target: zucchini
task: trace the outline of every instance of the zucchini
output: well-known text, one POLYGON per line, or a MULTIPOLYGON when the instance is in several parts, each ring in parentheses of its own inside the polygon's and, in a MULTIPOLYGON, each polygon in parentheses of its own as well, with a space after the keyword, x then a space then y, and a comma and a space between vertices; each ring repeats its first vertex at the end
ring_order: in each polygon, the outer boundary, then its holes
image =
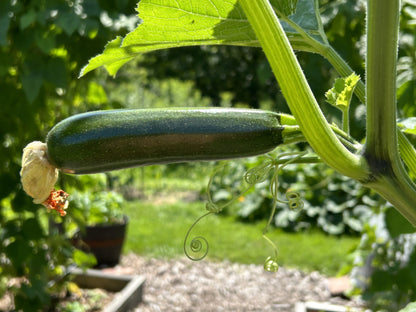
POLYGON ((279 122, 280 116, 276 113, 267 111, 247 109, 207 108, 184 109, 176 108, 174 109, 146 109, 97 111, 75 115, 62 121, 52 128, 46 137, 47 151, 47 158, 51 165, 65 172, 78 174, 95 173, 137 166, 195 161, 219 160, 259 155, 270 151, 283 142, 282 134, 283 128, 279 122))

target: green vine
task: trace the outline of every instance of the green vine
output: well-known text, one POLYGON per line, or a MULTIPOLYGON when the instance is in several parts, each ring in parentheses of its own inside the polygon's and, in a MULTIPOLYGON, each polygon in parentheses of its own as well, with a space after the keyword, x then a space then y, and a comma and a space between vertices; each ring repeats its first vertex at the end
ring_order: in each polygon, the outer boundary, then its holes
POLYGON ((243 180, 247 185, 239 194, 227 202, 220 205, 214 202, 211 195, 211 187, 214 179, 218 172, 222 171, 225 166, 221 166, 212 173, 207 186, 207 202, 205 206, 207 212, 198 218, 191 226, 186 233, 184 241, 184 252, 187 257, 194 261, 201 260, 207 256, 209 248, 209 243, 204 237, 200 236, 195 237, 188 243, 189 236, 194 227, 204 218, 213 213, 219 213, 239 199, 257 184, 266 181, 268 177, 272 174, 270 185, 270 191, 273 198, 272 209, 266 226, 263 231, 263 237, 271 246, 274 252, 273 256, 267 257, 264 263, 264 269, 267 271, 276 272, 278 269, 278 250, 276 244, 266 236, 275 214, 278 203, 287 204, 292 211, 297 211, 303 208, 303 202, 300 196, 299 192, 289 189, 285 195, 286 199, 279 198, 279 173, 285 166, 295 163, 302 163, 302 159, 305 158, 305 162, 309 163, 313 157, 306 156, 307 152, 297 153, 281 153, 278 157, 274 158, 267 154, 269 159, 259 165, 248 170, 243 176, 243 180))

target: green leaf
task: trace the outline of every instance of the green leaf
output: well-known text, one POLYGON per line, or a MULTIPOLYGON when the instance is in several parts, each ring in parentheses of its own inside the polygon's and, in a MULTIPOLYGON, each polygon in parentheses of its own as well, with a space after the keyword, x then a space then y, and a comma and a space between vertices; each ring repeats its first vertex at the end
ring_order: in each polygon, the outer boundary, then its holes
MULTIPOLYGON (((315 5, 315 1, 309 0, 298 0, 295 12, 289 16, 289 19, 300 27, 309 35, 318 40, 321 36, 321 30, 323 34, 323 29, 321 29, 321 25, 320 16, 319 12, 316 12, 317 6, 315 5)), ((283 22, 282 25, 286 33, 290 36, 297 34, 297 31, 290 26, 283 22)), ((276 7, 276 4, 282 0, 273 0, 271 2, 274 7, 276 7)))
POLYGON ((395 280, 392 272, 389 271, 375 270, 371 276, 371 278, 370 291, 375 292, 390 290, 393 284, 394 285, 395 284, 395 280))
POLYGON ((50 31, 46 32, 42 30, 38 29, 36 29, 34 38, 37 46, 46 54, 49 54, 51 50, 55 48, 56 44, 55 35, 51 32, 50 31))
POLYGON ((80 25, 81 23, 80 17, 72 11, 69 11, 65 12, 59 13, 56 23, 59 27, 61 27, 68 36, 71 36, 80 25))
POLYGON ((31 8, 23 15, 21 17, 19 21, 20 22, 19 25, 21 30, 23 30, 27 28, 29 26, 35 21, 37 16, 36 11, 31 8))
POLYGON ((5 250, 8 257, 11 261, 15 269, 18 273, 22 273, 24 266, 25 261, 32 255, 33 250, 31 246, 29 245, 29 241, 20 237, 16 237, 16 240, 5 247, 5 250))
POLYGON ((97 68, 104 65, 109 74, 114 76, 118 72, 119 68, 129 61, 134 58, 135 54, 131 53, 129 49, 121 47, 122 37, 118 37, 106 45, 103 53, 89 60, 89 62, 81 71, 80 77, 97 68))
POLYGON ((44 66, 43 61, 38 57, 34 56, 29 58, 25 61, 23 70, 20 78, 24 92, 29 102, 32 103, 37 97, 44 80, 43 76, 44 66))
MULTIPOLYGON (((258 41, 242 9, 237 0, 224 1, 220 0, 141 0, 137 9, 143 22, 124 38, 118 37, 106 45, 103 53, 93 58, 89 62, 82 70, 80 77, 101 66, 105 66, 110 75, 115 75, 120 67, 132 59, 138 54, 161 49, 186 46, 228 44, 226 45, 259 46, 258 41)), ((296 13, 289 17, 310 35, 318 33, 320 24, 315 13, 314 2, 309 0, 299 0, 296 9, 296 13)), ((296 32, 291 26, 286 26, 287 31, 290 32, 296 46, 303 47, 306 43, 298 43, 305 39, 294 36, 296 32)), ((273 0, 272 4, 277 6, 280 0, 273 0)))
POLYGON ((95 266, 97 263, 97 261, 94 255, 89 253, 86 253, 78 249, 74 249, 73 256, 74 262, 80 267, 86 268, 95 266))
POLYGON ((9 1, 1 1, 0 4, 0 46, 5 46, 7 43, 7 35, 10 23, 11 18, 9 14, 10 6, 10 5, 9 1))
POLYGON ((282 1, 277 1, 275 4, 276 7, 279 12, 287 16, 294 14, 296 12, 297 0, 280 0, 282 1))
POLYGON ((391 207, 385 213, 385 220, 388 231, 389 230, 390 234, 393 238, 398 236, 402 234, 414 233, 416 229, 415 228, 412 224, 410 224, 408 220, 399 213, 395 208, 391 207))
POLYGON ((67 88, 68 86, 68 74, 66 66, 65 61, 63 58, 57 57, 50 57, 44 69, 45 70, 44 75, 45 80, 56 86, 58 88, 67 88))
POLYGON ((354 73, 349 76, 345 78, 338 78, 335 80, 334 87, 329 90, 325 93, 326 101, 330 104, 344 111, 348 109, 355 87, 360 79, 360 77, 354 73))
POLYGON ((27 219, 23 222, 21 231, 25 239, 30 240, 38 240, 44 237, 44 232, 37 219, 33 218, 28 218, 30 219, 27 219))
POLYGON ((241 8, 237 5, 235 0, 225 2, 221 0, 195 0, 191 1, 159 0, 141 0, 137 9, 143 22, 123 39, 119 37, 109 43, 102 54, 90 60, 89 64, 81 71, 81 76, 98 67, 104 65, 110 74, 114 75, 121 66, 133 58, 137 54, 165 48, 207 44, 228 44, 257 45, 257 40, 241 8))

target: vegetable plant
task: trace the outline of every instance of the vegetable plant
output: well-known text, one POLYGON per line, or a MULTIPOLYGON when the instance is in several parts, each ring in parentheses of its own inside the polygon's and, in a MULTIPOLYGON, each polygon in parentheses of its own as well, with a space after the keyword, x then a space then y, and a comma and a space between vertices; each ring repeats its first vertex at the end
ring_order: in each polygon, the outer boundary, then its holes
MULTIPOLYGON (((220 44, 261 47, 266 55, 278 83, 295 120, 306 140, 321 160, 338 172, 357 181, 376 191, 393 205, 411 224, 416 225, 416 211, 414 204, 416 197, 416 188, 408 173, 416 172, 415 149, 398 128, 396 118, 396 88, 397 54, 400 5, 400 0, 367 0, 366 69, 365 83, 350 74, 354 72, 331 46, 325 35, 319 15, 318 1, 301 0, 297 1, 240 0, 228 1, 169 1, 142 0, 138 5, 139 16, 143 21, 137 28, 123 38, 118 37, 106 45, 103 53, 91 59, 82 72, 81 76, 102 65, 114 76, 121 66, 139 54, 159 49, 193 45, 220 44), (328 101, 342 103, 343 124, 337 131, 327 121, 310 89, 293 50, 306 51, 322 55, 333 65, 343 80, 341 90, 328 94, 328 101), (366 136, 363 144, 355 144, 352 150, 336 132, 342 132, 348 138, 348 127, 351 122, 348 117, 348 106, 352 91, 366 107, 366 136)), ((339 88, 339 83, 333 88, 339 88)))
MULTIPOLYGON (((410 177, 416 174, 416 151, 405 135, 406 123, 397 124, 397 53, 401 4, 400 0, 367 0, 365 76, 365 82, 357 76, 349 65, 332 47, 326 37, 319 13, 318 0, 231 0, 226 2, 219 0, 141 0, 138 7, 139 16, 143 21, 138 27, 123 38, 118 37, 107 44, 102 54, 91 59, 81 72, 81 76, 103 65, 111 75, 115 75, 122 65, 140 54, 160 49, 197 45, 230 45, 256 47, 262 48, 293 116, 286 116, 278 122, 282 132, 293 135, 275 145, 304 141, 308 143, 316 155, 288 154, 266 161, 243 176, 250 186, 264 181, 266 174, 272 174, 270 185, 275 205, 278 201, 278 172, 288 164, 294 162, 305 163, 322 161, 338 173, 355 180, 378 193, 393 205, 405 218, 394 218, 398 224, 409 223, 416 226, 416 211, 414 204, 416 197, 416 186, 410 177), (340 109, 343 117, 340 125, 333 125, 328 122, 311 90, 295 55, 295 50, 320 54, 330 62, 340 77, 326 94, 327 102, 340 109), (364 142, 357 142, 348 131, 354 121, 350 117, 349 106, 353 94, 366 106, 366 133, 364 142)), ((58 193, 49 198, 42 193, 38 200, 58 209, 63 214, 66 207, 66 194, 58 193)), ((287 193, 287 203, 297 208, 301 203, 295 193, 287 193)), ((215 213, 223 209, 210 199, 207 205, 208 213, 215 213)), ((80 155, 80 166, 91 157, 85 149, 80 155)), ((45 169, 53 182, 56 175, 55 167, 45 169)), ((46 146, 41 146, 42 156, 50 155, 46 146)), ((174 161, 200 160, 187 157, 180 159, 175 157, 174 161)), ((107 160, 104 153, 103 162, 115 160, 112 154, 107 160)), ((231 141, 230 148, 235 144, 240 146, 244 143, 231 141)), ((220 147, 220 154, 227 153, 227 149, 220 147)), ((65 141, 59 141, 55 146, 62 147, 65 141)), ((258 141, 254 139, 244 144, 250 145, 258 141)), ((161 142, 159 146, 162 151, 166 143, 161 142)), ((98 170, 118 169, 112 166, 98 170)), ((214 119, 208 118, 205 123, 210 124, 214 119)), ((268 263, 273 270, 274 261, 268 263)), ((245 156, 237 153, 231 157, 245 156)), ((104 132, 102 138, 108 136, 108 132, 104 132)), ((160 154, 151 157, 164 158, 160 154)), ((46 194, 51 187, 49 183, 46 194)), ((112 139, 107 144, 112 145, 112 139)), ((246 127, 252 126, 247 122, 246 127)))
MULTIPOLYGON (((222 44, 257 47, 262 47, 293 116, 276 115, 278 133, 278 138, 253 137, 245 142, 228 135, 227 146, 214 143, 210 145, 214 150, 204 150, 200 156, 178 154, 176 149, 184 150, 184 144, 164 153, 168 141, 153 139, 151 145, 156 145, 156 152, 147 156, 141 151, 130 158, 124 158, 124 148, 128 148, 134 135, 128 125, 133 123, 125 112, 116 112, 114 116, 122 115, 120 123, 125 123, 125 132, 119 138, 112 135, 124 128, 117 124, 110 130, 100 122, 93 123, 94 117, 87 119, 82 127, 77 123, 73 129, 70 122, 81 120, 79 116, 63 122, 69 125, 68 137, 62 136, 55 140, 53 129, 46 145, 39 145, 40 163, 45 159, 57 167, 73 173, 82 173, 102 171, 137 165, 195 160, 231 158, 266 152, 275 145, 306 141, 317 156, 306 156, 302 154, 286 154, 275 159, 270 159, 247 173, 244 177, 249 186, 262 182, 267 174, 272 174, 270 185, 274 203, 283 202, 296 209, 301 205, 297 193, 287 193, 284 201, 278 198, 278 173, 288 164, 295 162, 323 162, 341 174, 355 180, 377 192, 394 206, 412 225, 416 225, 416 211, 414 204, 416 197, 416 186, 410 177, 416 173, 416 151, 397 124, 396 111, 397 50, 399 34, 400 0, 367 0, 366 67, 365 83, 355 74, 348 64, 331 46, 324 32, 319 13, 318 1, 304 0, 234 0, 225 2, 218 0, 186 1, 158 0, 142 0, 137 8, 143 21, 138 27, 123 38, 118 37, 106 45, 103 53, 91 59, 82 71, 81 76, 103 65, 111 75, 115 75, 121 66, 139 54, 155 50, 192 45, 222 44), (305 51, 320 54, 331 63, 340 76, 326 94, 327 102, 342 110, 342 124, 336 127, 328 122, 310 88, 293 50, 305 51), (351 125, 349 106, 353 93, 366 107, 366 138, 361 144, 350 136, 349 130, 351 125), (65 156, 71 156, 72 145, 64 146, 73 140, 86 144, 75 150, 77 154, 76 165, 65 169, 65 156), (245 152, 264 139, 269 140, 270 146, 245 152), (109 147, 114 146, 113 152, 107 153, 99 148, 103 141, 109 147), (114 165, 113 161, 117 162, 117 150, 122 157, 119 164, 114 165), (53 163, 57 156, 62 156, 64 160, 53 163), (98 167, 91 170, 96 158, 98 167), (285 132, 287 140, 281 139, 285 132)), ((47 195, 56 180, 56 168, 44 166, 44 170, 49 182, 43 190, 28 191, 36 200, 65 214, 67 194, 60 192, 47 195)), ((152 111, 143 121, 157 119, 157 127, 163 127, 171 112, 166 111, 164 116, 153 117, 157 111, 152 111)), ((181 136, 189 135, 210 140, 210 134, 187 128, 181 136)), ((202 124, 214 126, 214 136, 219 135, 220 127, 215 116, 209 116, 202 124)), ((208 214, 219 212, 223 207, 217 205, 210 199, 207 205, 208 214)), ((21 178, 30 180, 39 173, 32 173, 24 169, 21 178)), ((38 154, 37 150, 31 147, 26 150, 26 158, 31 160, 31 155, 38 154)), ((249 120, 240 119, 246 129, 252 129, 254 124, 249 120)), ((156 136, 177 134, 174 128, 156 136)), ((236 112, 221 111, 231 119, 236 112)), ((105 113, 97 113, 98 118, 107 118, 105 113)), ((188 122, 196 122, 196 116, 191 116, 188 122)), ((146 139, 141 135, 140 142, 146 139)), ((406 222, 403 218, 397 222, 406 222)))
MULTIPOLYGON (((123 38, 118 37, 106 45, 103 53, 91 59, 82 71, 81 76, 102 65, 114 76, 121 66, 139 54, 159 49, 202 44, 223 44, 262 47, 293 116, 286 118, 290 122, 280 124, 286 131, 295 125, 301 131, 301 136, 287 143, 306 140, 319 159, 338 172, 357 181, 374 190, 391 203, 411 224, 416 225, 416 210, 413 204, 416 198, 416 186, 408 174, 416 172, 416 151, 398 127, 396 119, 396 86, 397 56, 400 4, 399 0, 367 1, 366 80, 364 84, 348 65, 331 46, 325 35, 319 13, 318 1, 302 0, 270 1, 266 0, 203 1, 142 0, 138 5, 139 16, 143 21, 138 27, 123 38), (341 127, 330 125, 313 95, 295 55, 294 50, 306 51, 320 54, 332 64, 341 77, 326 95, 329 103, 341 109, 343 119, 341 127), (354 93, 366 107, 366 137, 363 143, 357 143, 349 134, 349 103, 354 93)), ((62 211, 66 197, 61 193, 50 202, 60 204, 62 211)), ((254 144, 260 139, 252 139, 246 146, 254 144)), ((88 159, 89 155, 80 153, 79 158, 88 159)), ((165 143, 161 140, 159 148, 164 149, 165 143)), ((295 156, 297 162, 302 162, 302 157, 295 156)), ((219 147, 220 153, 224 153, 225 147, 219 147)), ((235 157, 246 156, 243 152, 235 157)), ((110 166, 101 170, 114 169, 110 166)), ((243 144, 236 141, 235 145, 243 144)))

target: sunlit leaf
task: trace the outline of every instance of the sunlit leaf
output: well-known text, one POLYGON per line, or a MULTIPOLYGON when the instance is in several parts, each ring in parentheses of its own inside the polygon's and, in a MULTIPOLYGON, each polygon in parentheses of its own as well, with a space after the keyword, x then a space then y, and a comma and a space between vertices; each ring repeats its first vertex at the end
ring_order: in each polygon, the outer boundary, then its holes
MULTIPOLYGON (((81 72, 81 76, 101 66, 105 66, 110 75, 115 75, 120 67, 132 59, 138 54, 160 49, 187 46, 224 44, 228 45, 259 46, 258 41, 244 13, 237 0, 224 1, 219 0, 143 0, 139 2, 137 10, 142 21, 135 30, 127 34, 125 38, 118 37, 107 44, 102 54, 91 59, 81 72)), ((297 4, 296 13, 289 17, 310 35, 318 34, 319 29, 319 23, 315 8, 314 2, 309 0, 299 0, 297 4)), ((299 44, 299 37, 294 36, 296 32, 289 25, 283 25, 295 44, 299 44)), ((276 6, 280 0, 274 0, 271 4, 276 6)))
POLYGON ((326 101, 332 105, 342 110, 347 109, 350 103, 355 87, 360 79, 360 77, 354 73, 349 76, 345 78, 339 78, 335 80, 334 87, 329 90, 325 93, 326 101))

